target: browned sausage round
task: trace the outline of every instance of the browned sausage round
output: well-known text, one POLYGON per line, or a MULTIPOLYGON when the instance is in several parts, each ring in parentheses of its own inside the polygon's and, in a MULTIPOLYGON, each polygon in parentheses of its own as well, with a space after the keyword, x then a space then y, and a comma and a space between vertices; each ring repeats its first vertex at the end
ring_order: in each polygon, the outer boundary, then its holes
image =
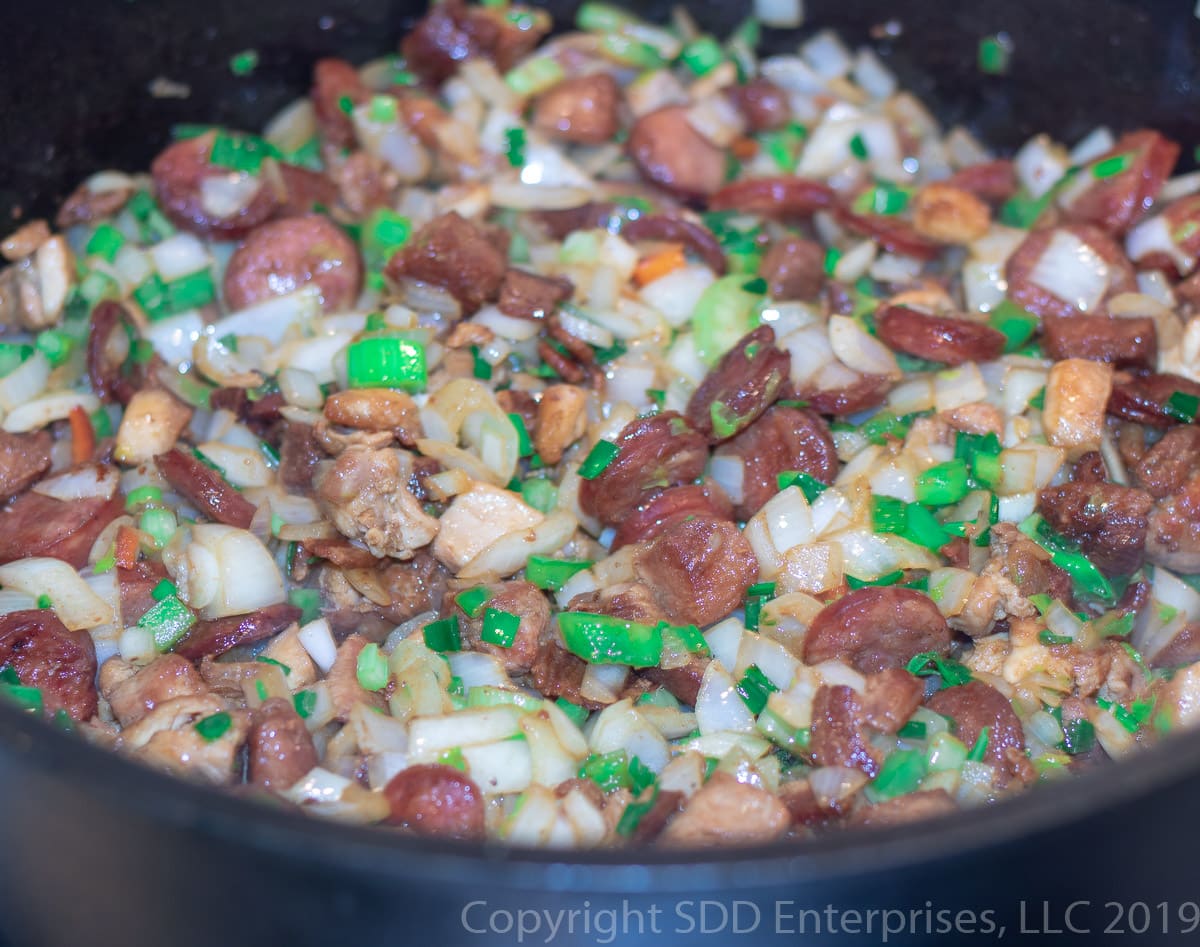
POLYGON ((1157 502, 1149 517, 1146 544, 1146 556, 1151 562, 1188 574, 1200 573, 1200 473, 1192 477, 1178 493, 1157 502))
POLYGON ((316 285, 325 311, 338 311, 353 305, 361 289, 363 274, 357 247, 347 234, 330 219, 321 215, 310 214, 273 221, 257 228, 248 235, 229 260, 224 279, 225 301, 231 309, 240 309, 276 296, 289 294, 309 284, 316 285))
POLYGON ((859 769, 873 778, 878 772, 880 753, 872 747, 862 729, 862 706, 855 691, 847 686, 820 686, 813 701, 810 752, 814 762, 820 766, 841 766, 859 769))
POLYGON ((1105 316, 1089 316, 1077 314, 1069 317, 1050 315, 1043 319, 1043 348, 1047 356, 1054 359, 1081 358, 1112 363, 1118 367, 1135 368, 1150 368, 1157 362, 1157 339, 1154 319, 1148 317, 1116 318, 1105 316))
POLYGON ((1007 751, 1011 749, 1024 753, 1024 737, 1022 725, 1009 700, 997 690, 979 680, 972 680, 963 685, 941 688, 925 703, 928 708, 953 720, 953 734, 970 749, 977 741, 984 727, 989 728, 988 743, 984 761, 996 766, 1000 770, 1002 779, 1013 774, 1007 751))
POLYGON ((862 375, 854 382, 845 386, 829 389, 820 389, 809 386, 803 387, 798 393, 799 398, 806 401, 811 409, 825 415, 850 415, 882 404, 893 386, 891 381, 886 375, 862 375))
POLYGON ((687 121, 687 106, 669 105, 638 118, 630 131, 627 146, 629 154, 646 180, 685 198, 699 198, 715 193, 724 181, 726 166, 725 153, 694 129, 687 121))
POLYGON ((677 522, 695 516, 703 516, 727 520, 733 514, 728 500, 723 493, 706 483, 673 487, 651 496, 626 515, 619 524, 610 548, 614 551, 632 542, 645 542, 657 537, 677 522))
POLYGON ((548 135, 567 141, 588 144, 602 144, 611 140, 618 128, 618 112, 621 96, 617 83, 609 73, 595 73, 563 80, 536 99, 533 112, 533 125, 548 135))
POLYGON ((1109 159, 1120 158, 1126 163, 1123 171, 1104 177, 1093 176, 1090 186, 1075 198, 1065 212, 1066 219, 1099 227, 1113 234, 1122 234, 1150 208, 1174 166, 1180 151, 1179 145, 1154 131, 1140 130, 1123 134, 1108 152, 1096 159, 1092 166, 1109 159))
POLYGON ((790 236, 773 242, 765 254, 759 271, 762 277, 767 280, 770 298, 777 300, 811 300, 816 297, 825 281, 824 261, 826 252, 816 241, 790 236))
POLYGON ((269 219, 280 208, 280 193, 266 174, 267 165, 256 179, 257 189, 249 200, 237 211, 227 216, 219 216, 204 206, 203 185, 205 180, 231 174, 229 169, 215 166, 208 160, 217 134, 211 132, 195 138, 182 140, 171 145, 154 160, 151 169, 157 198, 167 216, 179 227, 199 235, 227 239, 239 238, 269 219))
POLYGON ((264 640, 282 631, 302 617, 302 610, 294 606, 282 603, 268 606, 252 613, 197 622, 174 649, 176 653, 190 660, 197 661, 206 656, 219 656, 237 646, 264 640))
POLYGON ((753 178, 727 184, 711 196, 708 209, 718 211, 730 210, 782 219, 807 218, 817 211, 831 206, 834 199, 834 192, 823 183, 796 176, 753 178))
MULTIPOLYGON (((1200 384, 1186 377, 1168 373, 1154 373, 1133 378, 1113 387, 1107 407, 1108 414, 1153 427, 1168 427, 1182 422, 1178 412, 1167 406, 1174 393, 1179 392, 1195 398, 1200 398, 1200 384)), ((1191 420, 1200 419, 1199 411, 1191 420)))
POLYGON ((776 347, 774 331, 768 326, 759 326, 739 340, 708 373, 691 397, 686 410, 686 417, 692 426, 714 444, 729 439, 747 428, 771 405, 789 374, 791 362, 789 356, 776 347))
POLYGON ((778 493, 778 475, 790 471, 802 471, 825 483, 832 483, 839 466, 835 445, 828 426, 822 418, 814 412, 785 405, 774 405, 757 421, 736 437, 717 448, 714 456, 736 456, 741 459, 743 468, 743 500, 733 508, 736 518, 747 520, 778 493))
POLYGON ((764 78, 757 77, 735 85, 727 91, 731 100, 743 116, 750 132, 759 132, 782 127, 791 119, 791 106, 786 92, 778 86, 764 78))
POLYGON ((434 219, 419 230, 405 247, 391 258, 386 267, 386 275, 395 280, 406 277, 444 288, 459 301, 468 316, 498 293, 508 271, 508 258, 495 243, 491 232, 451 211, 434 219))
POLYGON ((409 767, 392 778, 383 790, 390 806, 389 824, 405 826, 420 835, 480 839, 484 832, 484 806, 482 794, 477 786, 468 776, 451 766, 436 764, 423 764, 409 767))
POLYGON ((320 206, 333 207, 338 197, 338 188, 331 179, 324 174, 294 165, 278 161, 277 166, 283 185, 284 199, 277 216, 298 216, 314 212, 320 206))
POLYGON ((644 499, 647 491, 693 482, 702 474, 708 457, 706 441, 678 413, 668 411, 646 418, 637 418, 625 426, 615 442, 620 450, 609 466, 594 479, 582 481, 578 501, 585 512, 609 524, 617 524, 644 499))
MULTIPOLYGON (((1123 292, 1135 292, 1137 284, 1134 271, 1121 248, 1100 229, 1086 224, 1074 224, 1069 226, 1032 231, 1007 260, 1006 269, 1010 298, 1019 305, 1033 313, 1043 317, 1053 315, 1072 317, 1080 313, 1074 302, 1062 299, 1031 280, 1030 275, 1057 232, 1064 231, 1071 234, 1097 254, 1109 266, 1108 285, 1104 299, 1123 292)), ((1103 309, 1103 299, 1098 308, 1103 309)))
POLYGON ((86 566, 92 545, 105 527, 124 512, 124 501, 119 493, 107 500, 95 497, 64 501, 30 491, 16 498, 8 507, 0 511, 0 564, 20 559, 45 556, 64 560, 78 570, 86 566))
POLYGON ((964 319, 927 314, 901 305, 884 306, 876 315, 878 337, 893 349, 921 358, 950 365, 960 365, 969 361, 990 361, 1003 354, 1006 338, 1002 333, 990 326, 964 319))
POLYGON ((1103 570, 1111 574, 1130 575, 1142 565, 1147 527, 1147 518, 1153 502, 1150 496, 1142 490, 1110 483, 1090 483, 1074 482, 1044 489, 1039 495, 1038 510, 1055 530, 1079 542, 1083 551, 1103 570))
POLYGON ((997 202, 1006 200, 1015 194, 1017 189, 1017 182, 1013 162, 1008 159, 995 159, 968 166, 959 170, 947 180, 947 184, 969 192, 986 201, 997 202))
POLYGON ((488 587, 489 597, 476 619, 470 619, 464 614, 459 615, 465 641, 474 650, 489 653, 500 659, 509 671, 528 671, 536 659, 542 633, 550 621, 550 608, 546 595, 530 582, 513 580, 494 584, 488 587), (513 644, 508 648, 481 640, 480 634, 488 609, 494 609, 517 616, 520 621, 513 644))
POLYGON ((933 260, 941 251, 941 245, 918 234, 910 222, 896 216, 872 214, 857 214, 846 208, 839 206, 836 214, 838 222, 847 229, 871 238, 888 251, 922 260, 933 260))
POLYGON ((834 659, 844 661, 863 673, 870 674, 890 668, 902 668, 916 655, 923 652, 945 653, 949 648, 951 637, 949 627, 934 602, 926 595, 911 589, 869 586, 853 591, 827 606, 815 616, 808 629, 803 648, 803 659, 808 665, 834 659))
POLYGON ((1200 427, 1193 425, 1179 425, 1167 431, 1163 436, 1144 456, 1133 471, 1137 483, 1158 500, 1179 491, 1200 466, 1200 427))
POLYGON ((726 520, 699 517, 677 523, 650 543, 638 557, 636 568, 640 576, 651 588, 659 604, 673 623, 705 626, 725 617, 742 604, 747 589, 758 577, 758 564, 751 546, 734 524, 726 520))
POLYGON ((0 617, 0 669, 12 668, 22 684, 41 689, 45 711, 50 714, 63 709, 76 721, 88 720, 96 714, 98 700, 96 686, 97 662, 92 639, 86 631, 69 631, 50 609, 11 612, 0 617))
POLYGON ((249 782, 267 789, 279 791, 287 790, 317 765, 319 760, 312 737, 303 721, 290 702, 281 698, 271 698, 253 711, 247 742, 249 782))
POLYGON ((463 60, 485 56, 493 59, 501 72, 506 72, 538 44, 549 28, 549 17, 524 15, 520 25, 509 19, 507 9, 467 5, 461 0, 446 0, 431 6, 428 13, 415 24, 402 41, 401 50, 409 68, 431 83, 438 84, 452 75, 463 60))
POLYGON ((217 472, 200 461, 192 453, 176 448, 154 458, 159 470, 171 486, 202 513, 214 521, 244 529, 248 528, 255 512, 256 507, 246 499, 217 472))
POLYGON ((314 65, 311 97, 319 130, 325 141, 339 148, 349 147, 355 143, 355 132, 352 118, 342 107, 347 102, 354 106, 362 104, 370 98, 371 93, 354 66, 345 60, 325 57, 314 65))
POLYGON ((667 214, 651 214, 639 216, 628 221, 621 229, 621 235, 630 241, 657 240, 681 242, 698 255, 718 275, 724 275, 727 267, 725 255, 720 243, 707 227, 684 218, 667 214))
POLYGON ((22 434, 11 434, 0 430, 0 502, 5 501, 34 484, 50 468, 52 439, 47 430, 22 434))

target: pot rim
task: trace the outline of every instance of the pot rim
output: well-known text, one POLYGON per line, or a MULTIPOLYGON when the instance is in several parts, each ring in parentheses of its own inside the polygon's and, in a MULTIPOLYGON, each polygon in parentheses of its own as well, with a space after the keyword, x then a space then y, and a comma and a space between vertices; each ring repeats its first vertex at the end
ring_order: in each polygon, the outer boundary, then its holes
POLYGON ((652 884, 657 891, 736 889, 878 872, 958 857, 1018 841, 1042 831, 1063 828, 1126 803, 1149 799, 1157 790, 1200 775, 1200 731, 1171 737, 1129 759, 1040 785, 1002 802, 926 821, 887 828, 836 831, 803 843, 779 842, 752 847, 679 850, 639 849, 560 851, 420 838, 374 827, 348 825, 277 808, 158 772, 9 707, 0 707, 0 753, 8 753, 15 767, 27 766, 92 793, 117 812, 315 867, 432 883, 482 882, 524 891, 637 893, 652 884))

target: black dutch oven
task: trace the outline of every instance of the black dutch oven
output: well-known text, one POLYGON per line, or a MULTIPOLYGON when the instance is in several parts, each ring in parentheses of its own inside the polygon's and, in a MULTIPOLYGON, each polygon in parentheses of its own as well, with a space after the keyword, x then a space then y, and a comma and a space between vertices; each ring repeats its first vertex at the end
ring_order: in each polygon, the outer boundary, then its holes
MULTIPOLYGON (((7 707, 0 707, 0 936, 14 947, 91 944, 164 947, 499 943, 832 943, 955 944, 981 940, 1183 943, 1200 931, 1195 853, 1200 844, 1200 734, 1182 736, 1120 765, 1104 766, 1007 802, 950 819, 883 831, 836 834, 806 843, 692 854, 650 851, 559 853, 433 842, 310 820, 170 779, 83 744, 7 707)), ((86 173, 102 167, 145 168, 177 121, 209 121, 252 129, 306 88, 312 60, 331 53, 359 61, 389 50, 423 5, 399 0, 299 0, 259 4, 236 0, 42 0, 10 10, 5 23, 6 76, 0 95, 0 212, 22 217, 49 213, 86 173), (261 51, 261 65, 250 79, 230 75, 229 56, 250 46, 261 51), (146 87, 158 76, 190 85, 187 100, 151 98, 146 87)), ((878 44, 888 63, 949 122, 964 121, 997 146, 1010 149, 1041 128, 1069 142, 1096 125, 1157 127, 1189 147, 1200 140, 1200 31, 1191 0, 1003 0, 969 5, 925 0, 807 0, 808 19, 859 44, 890 19, 903 30, 878 44), (1006 30, 1016 49, 1006 77, 982 77, 974 63, 980 37, 1006 30)), ((697 18, 720 34, 745 16, 747 4, 691 3, 697 18)), ((767 33, 769 47, 795 46, 797 33, 767 33)), ((663 18, 668 2, 640 3, 643 15, 663 18)), ((567 21, 576 3, 553 2, 551 12, 567 21)))

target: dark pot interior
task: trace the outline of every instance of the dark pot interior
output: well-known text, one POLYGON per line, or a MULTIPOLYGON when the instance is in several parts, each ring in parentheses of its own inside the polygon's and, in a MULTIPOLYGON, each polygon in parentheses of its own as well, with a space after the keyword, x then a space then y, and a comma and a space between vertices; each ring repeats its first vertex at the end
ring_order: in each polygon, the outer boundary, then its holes
MULTIPOLYGON (((476 928, 496 909, 661 909, 659 916, 641 914, 646 943, 672 943, 701 937, 697 899, 713 898, 730 913, 717 932, 722 942, 767 943, 797 926, 789 917, 802 907, 903 908, 987 911, 1014 938, 1021 924, 1064 928, 1062 913, 1072 901, 1088 901, 1070 920, 1096 937, 1111 921, 1129 927, 1105 901, 1154 904, 1150 942, 1171 943, 1186 927, 1178 905, 1196 896, 1188 881, 1200 825, 1192 800, 1200 780, 1200 738, 1181 738, 1136 759, 959 819, 864 837, 847 833, 808 845, 698 856, 554 855, 414 842, 392 835, 306 821, 166 779, 89 748, 0 706, 0 932, 15 944, 327 944, 483 941, 461 922, 467 902, 488 900, 467 919, 476 928), (739 931, 731 911, 736 899, 755 904, 759 919, 742 907, 739 931)), ((359 60, 390 49, 417 6, 395 0, 294 0, 285 4, 179 0, 41 0, 6 25, 12 68, 0 98, 0 205, 19 217, 49 213, 86 173, 101 167, 145 168, 177 121, 206 121, 253 128, 306 88, 310 61, 330 52, 359 60), (235 79, 228 70, 229 55, 251 46, 262 61, 253 78, 235 79), (146 86, 159 75, 190 85, 189 99, 153 99, 146 86)), ((1159 127, 1189 148, 1200 139, 1200 29, 1188 2, 1034 0, 983 4, 965 10, 921 1, 806 0, 810 22, 834 27, 855 44, 888 18, 903 23, 903 34, 878 47, 908 84, 932 103, 946 122, 964 121, 998 146, 1011 148, 1042 127, 1071 142, 1097 124, 1159 127), (1002 29, 1011 34, 1017 49, 1007 78, 982 77, 974 67, 978 39, 1002 29)), ((958 942, 968 931, 938 933, 937 917, 889 936, 888 943, 958 942)), ((721 32, 739 20, 743 4, 693 3, 698 19, 721 32)), ((555 943, 611 943, 598 927, 554 936, 555 943)), ((795 44, 796 35, 776 33, 768 39, 777 49, 795 44)), ((664 15, 669 4, 657 1, 641 12, 664 15)), ((546 943, 545 928, 524 942, 546 943)), ((561 14, 577 4, 550 3, 561 14)), ((514 930, 496 942, 518 942, 514 930)))

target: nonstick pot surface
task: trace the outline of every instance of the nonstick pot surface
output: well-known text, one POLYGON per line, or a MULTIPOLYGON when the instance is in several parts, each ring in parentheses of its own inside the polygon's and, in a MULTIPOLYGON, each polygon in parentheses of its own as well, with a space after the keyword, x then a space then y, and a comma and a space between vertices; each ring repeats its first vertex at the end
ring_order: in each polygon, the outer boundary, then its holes
MULTIPOLYGON (((318 823, 176 782, 99 751, 0 706, 0 937, 24 944, 236 944, 479 943, 674 943, 716 937, 719 944, 796 942, 799 910, 915 910, 886 943, 961 943, 988 927, 987 940, 1063 930, 1054 940, 1096 940, 1105 929, 1139 929, 1142 900, 1152 909, 1146 942, 1171 943, 1186 931, 1194 848, 1200 829, 1191 800, 1200 782, 1200 738, 1182 738, 1132 760, 948 822, 861 836, 846 833, 807 845, 680 857, 660 852, 570 855, 420 843, 388 833, 318 823), (976 925, 944 929, 937 912, 972 911, 976 925), (518 911, 537 912, 539 929, 519 938, 518 911), (565 929, 560 911, 576 911, 573 932, 565 929)), ((308 0, 256 5, 241 0, 42 0, 5 24, 12 68, 0 97, 0 209, 21 218, 49 212, 85 175, 101 167, 145 168, 176 122, 203 121, 253 129, 306 88, 311 61, 326 53, 362 60, 390 49, 419 6, 387 0, 308 0), (253 46, 262 62, 250 79, 230 75, 229 56, 253 46), (147 87, 160 76, 190 86, 188 99, 153 99, 147 87)), ((903 24, 900 36, 875 44, 905 83, 934 105, 945 122, 964 121, 997 146, 1011 149, 1040 128, 1072 141, 1096 125, 1157 127, 1188 145, 1200 141, 1200 28, 1188 2, 996 2, 957 11, 952 3, 807 0, 808 20, 859 44, 888 19, 903 24), (978 39, 1004 29, 1016 44, 1011 74, 1002 78, 981 77, 974 64, 978 39)), ((744 4, 691 4, 699 20, 722 33, 744 16, 744 4)), ((857 934, 826 914, 818 926, 824 942, 879 943, 881 931, 857 934)), ((796 34, 767 34, 775 49, 795 45, 796 34)), ((643 15, 664 17, 669 4, 638 4, 643 15)), ((577 4, 546 4, 565 20, 577 4)))

